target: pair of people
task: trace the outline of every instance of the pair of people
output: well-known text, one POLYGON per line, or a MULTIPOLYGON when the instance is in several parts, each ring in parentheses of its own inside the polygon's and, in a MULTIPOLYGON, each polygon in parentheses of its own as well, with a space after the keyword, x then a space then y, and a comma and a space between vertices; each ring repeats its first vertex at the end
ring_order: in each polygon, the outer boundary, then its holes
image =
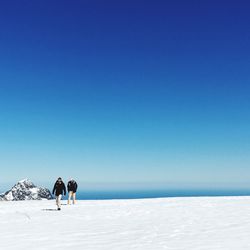
MULTIPOLYGON (((54 195, 55 193, 56 197, 56 204, 58 208, 58 210, 61 210, 61 201, 62 195, 66 195, 66 188, 64 183, 61 177, 59 177, 55 183, 54 186, 52 193, 54 195)), ((76 202, 76 193, 78 185, 77 185, 76 181, 71 178, 68 183, 67 185, 67 189, 69 194, 68 199, 68 204, 71 204, 71 198, 73 198, 73 204, 77 203, 76 202)))

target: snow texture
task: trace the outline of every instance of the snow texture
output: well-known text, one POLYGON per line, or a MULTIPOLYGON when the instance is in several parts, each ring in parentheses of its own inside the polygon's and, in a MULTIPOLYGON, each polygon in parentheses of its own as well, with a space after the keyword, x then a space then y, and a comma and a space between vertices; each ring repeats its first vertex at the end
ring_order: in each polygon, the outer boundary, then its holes
POLYGON ((126 200, 84 201, 78 201, 76 205, 67 205, 65 200, 61 211, 56 211, 55 200, 41 201, 26 201, 0 202, 0 215, 1 231, 0 235, 1 249, 22 250, 26 249, 47 250, 67 249, 84 250, 158 250, 162 249, 179 250, 243 250, 250 249, 250 197, 201 197, 199 198, 170 198, 126 200))
POLYGON ((52 196, 49 190, 45 188, 40 187, 36 187, 30 180, 26 179, 20 181, 15 185, 10 190, 5 193, 0 195, 0 200, 12 201, 25 200, 33 200, 52 199, 52 196))

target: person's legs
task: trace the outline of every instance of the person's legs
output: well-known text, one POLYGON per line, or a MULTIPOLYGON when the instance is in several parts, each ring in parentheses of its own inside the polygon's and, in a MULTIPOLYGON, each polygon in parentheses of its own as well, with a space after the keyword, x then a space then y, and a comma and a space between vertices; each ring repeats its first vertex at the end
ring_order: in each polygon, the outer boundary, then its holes
POLYGON ((56 204, 58 208, 59 211, 61 208, 61 199, 62 195, 58 195, 57 197, 56 195, 56 204))
POLYGON ((68 205, 70 205, 71 201, 71 196, 72 198, 73 192, 71 191, 69 191, 68 196, 68 205))
POLYGON ((58 208, 58 197, 60 196, 56 196, 56 204, 58 208))
POLYGON ((76 204, 76 193, 73 193, 73 204, 76 204))

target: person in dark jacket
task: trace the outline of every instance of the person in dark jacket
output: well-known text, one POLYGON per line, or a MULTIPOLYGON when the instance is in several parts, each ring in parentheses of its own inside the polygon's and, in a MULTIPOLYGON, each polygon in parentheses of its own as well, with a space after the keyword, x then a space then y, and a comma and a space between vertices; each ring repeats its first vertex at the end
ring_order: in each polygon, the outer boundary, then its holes
POLYGON ((56 204, 58 208, 58 210, 61 210, 61 199, 63 194, 66 195, 66 188, 64 183, 63 182, 61 177, 59 177, 55 183, 54 186, 52 193, 54 195, 55 193, 56 197, 56 204))
POLYGON ((76 193, 78 185, 77 185, 76 181, 71 178, 68 183, 67 186, 69 196, 68 197, 68 205, 72 204, 71 203, 71 196, 73 199, 73 204, 77 203, 76 202, 76 193))

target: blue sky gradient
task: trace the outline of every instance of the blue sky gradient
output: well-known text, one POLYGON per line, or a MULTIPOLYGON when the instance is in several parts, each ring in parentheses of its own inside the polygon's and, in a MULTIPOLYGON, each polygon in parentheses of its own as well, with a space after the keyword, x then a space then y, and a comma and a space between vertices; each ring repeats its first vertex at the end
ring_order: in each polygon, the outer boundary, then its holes
POLYGON ((4 187, 26 177, 39 184, 50 185, 59 176, 76 178, 83 188, 153 188, 250 188, 250 115, 250 73, 250 25, 249 6, 246 2, 194 1, 96 1, 8 1, 1 4, 0 15, 0 162, 1 169, 0 182, 4 187))

